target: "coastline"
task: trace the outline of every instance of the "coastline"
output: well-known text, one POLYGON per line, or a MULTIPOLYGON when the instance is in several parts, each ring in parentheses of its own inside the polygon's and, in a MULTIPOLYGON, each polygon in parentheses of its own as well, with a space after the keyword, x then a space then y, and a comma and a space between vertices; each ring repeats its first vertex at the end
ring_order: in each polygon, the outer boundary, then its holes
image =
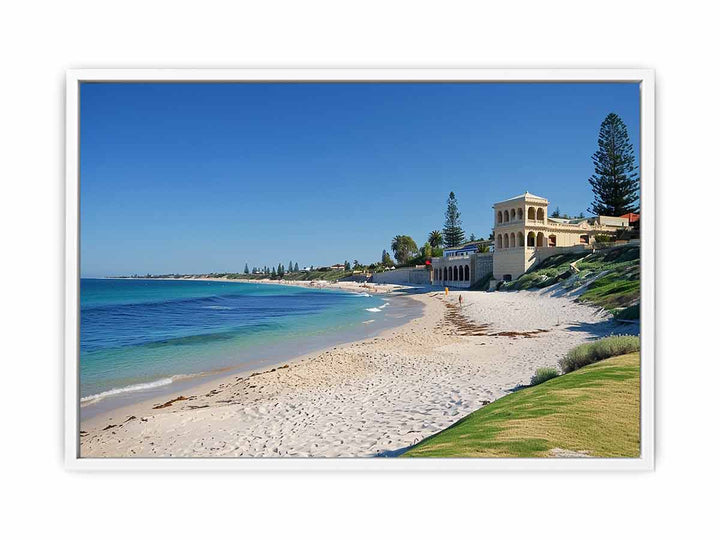
POLYGON ((597 310, 567 299, 522 292, 463 292, 463 307, 458 306, 458 290, 445 297, 438 290, 412 295, 424 305, 423 315, 368 339, 348 343, 298 357, 262 372, 230 375, 192 387, 192 392, 175 393, 99 415, 81 423, 81 457, 322 456, 326 457, 394 455, 422 439, 451 425, 463 416, 529 382, 536 368, 556 364, 562 355, 573 346, 598 336, 616 332, 622 327, 597 310))
MULTIPOLYGON (((205 371, 177 373, 159 379, 120 388, 114 388, 104 392, 96 399, 82 398, 79 404, 80 420, 84 422, 97 415, 107 414, 119 409, 125 409, 147 401, 157 400, 178 392, 191 392, 197 387, 207 384, 212 384, 227 377, 244 376, 274 368, 302 357, 359 340, 375 337, 385 331, 405 324, 407 319, 421 316, 421 305, 403 292, 404 287, 395 285, 371 287, 355 282, 342 283, 290 281, 280 283, 272 280, 253 280, 214 278, 180 278, 176 280, 203 281, 269 284, 316 289, 323 289, 398 299, 380 317, 324 335, 310 335, 302 339, 289 342, 280 341, 269 344, 252 359, 239 363, 205 371)), ((145 279, 141 278, 99 278, 104 279, 145 279)))

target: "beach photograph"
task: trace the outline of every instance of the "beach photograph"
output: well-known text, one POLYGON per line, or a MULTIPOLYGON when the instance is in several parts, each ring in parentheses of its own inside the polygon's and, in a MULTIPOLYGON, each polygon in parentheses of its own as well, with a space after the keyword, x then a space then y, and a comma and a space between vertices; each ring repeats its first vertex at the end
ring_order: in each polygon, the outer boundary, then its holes
POLYGON ((407 461, 443 458, 570 460, 642 458, 641 385, 643 363, 641 311, 641 86, 639 82, 289 81, 89 81, 78 86, 78 292, 76 436, 79 460, 158 458, 362 458, 407 461))

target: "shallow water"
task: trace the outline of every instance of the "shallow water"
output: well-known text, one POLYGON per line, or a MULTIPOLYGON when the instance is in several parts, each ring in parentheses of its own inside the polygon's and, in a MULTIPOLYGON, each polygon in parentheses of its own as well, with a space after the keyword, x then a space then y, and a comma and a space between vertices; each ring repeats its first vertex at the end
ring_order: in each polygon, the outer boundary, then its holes
POLYGON ((228 372, 253 370, 336 344, 369 337, 420 314, 421 307, 406 298, 379 296, 350 292, 255 283, 170 280, 81 279, 80 346, 80 391, 83 417, 155 395, 181 389, 197 383, 198 377, 228 372))

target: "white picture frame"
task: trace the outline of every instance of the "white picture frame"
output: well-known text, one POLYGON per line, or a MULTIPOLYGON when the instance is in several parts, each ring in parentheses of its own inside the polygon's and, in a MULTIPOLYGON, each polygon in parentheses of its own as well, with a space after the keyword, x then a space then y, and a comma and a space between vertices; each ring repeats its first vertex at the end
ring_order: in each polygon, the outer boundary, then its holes
POLYGON ((91 69, 69 70, 66 75, 66 159, 65 310, 65 414, 64 439, 66 468, 74 470, 251 470, 255 471, 300 470, 431 470, 494 471, 501 470, 646 471, 654 469, 655 304, 655 79, 653 70, 643 69, 414 69, 91 69), (640 148, 642 232, 641 239, 641 448, 639 458, 424 458, 402 459, 364 458, 79 458, 79 87, 82 82, 185 82, 258 82, 263 81, 364 82, 442 82, 447 81, 482 82, 631 82, 640 84, 640 148))

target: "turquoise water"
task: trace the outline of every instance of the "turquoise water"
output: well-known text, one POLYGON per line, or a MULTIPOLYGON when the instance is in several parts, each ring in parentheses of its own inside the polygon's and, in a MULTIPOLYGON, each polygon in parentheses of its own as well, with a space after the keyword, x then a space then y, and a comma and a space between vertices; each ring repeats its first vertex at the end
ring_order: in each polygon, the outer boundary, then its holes
POLYGON ((80 385, 81 403, 86 404, 123 396, 144 395, 149 391, 166 387, 190 377, 230 368, 253 369, 332 344, 368 336, 386 327, 403 322, 410 314, 397 299, 348 292, 262 284, 203 281, 159 280, 82 279, 80 302, 80 385))

